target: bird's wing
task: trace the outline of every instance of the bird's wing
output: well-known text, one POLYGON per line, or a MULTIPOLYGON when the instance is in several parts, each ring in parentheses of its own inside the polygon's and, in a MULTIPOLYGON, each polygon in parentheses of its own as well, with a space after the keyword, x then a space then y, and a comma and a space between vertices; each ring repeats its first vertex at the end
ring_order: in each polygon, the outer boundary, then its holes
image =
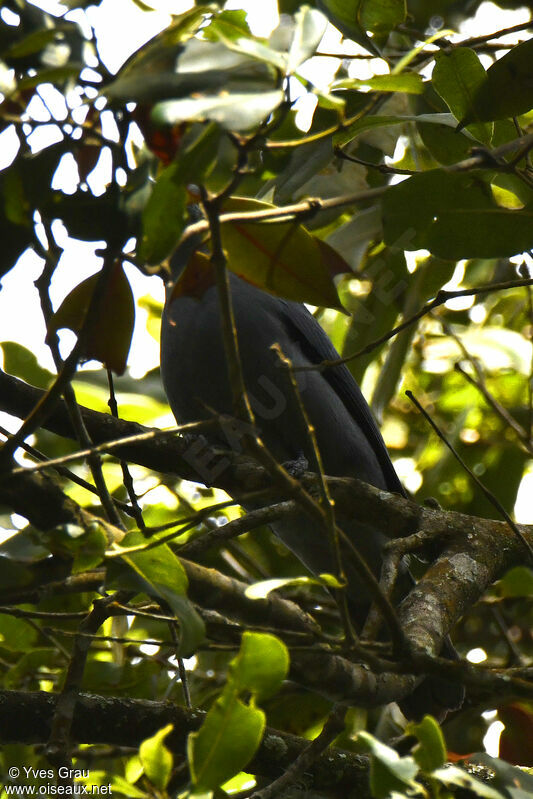
MULTIPOLYGON (((366 401, 359 387, 347 367, 344 364, 324 369, 323 375, 342 401, 352 417, 367 438, 380 464, 389 490, 404 495, 406 495, 393 466, 383 439, 366 401)), ((303 353, 311 363, 318 364, 325 360, 337 360, 339 356, 328 337, 319 324, 303 305, 290 301, 280 300, 283 322, 292 335, 298 342, 303 353)))

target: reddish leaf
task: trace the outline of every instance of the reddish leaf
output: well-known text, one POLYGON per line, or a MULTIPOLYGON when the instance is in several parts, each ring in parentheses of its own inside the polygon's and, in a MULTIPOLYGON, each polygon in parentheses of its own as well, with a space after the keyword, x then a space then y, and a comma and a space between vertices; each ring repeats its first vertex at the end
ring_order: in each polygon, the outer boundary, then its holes
MULTIPOLYGON (((121 375, 125 370, 133 331, 135 316, 133 294, 121 263, 117 261, 110 275, 97 312, 84 330, 83 357, 87 360, 95 359, 101 361, 105 367, 121 375)), ((99 277, 99 272, 86 279, 71 291, 54 314, 48 326, 48 336, 62 328, 68 328, 79 334, 84 324, 99 277)))
POLYGON ((328 243, 314 236, 313 236, 320 250, 322 259, 329 271, 330 276, 333 277, 344 274, 349 273, 353 271, 348 263, 337 250, 336 250, 328 243))
POLYGON ((101 151, 101 147, 97 145, 87 144, 79 148, 75 153, 75 158, 81 182, 85 182, 87 177, 97 164, 101 151))
POLYGON ((514 765, 533 766, 533 713, 527 705, 510 704, 498 708, 498 716, 505 726, 500 738, 500 744, 499 757, 514 765))
POLYGON ((201 252, 195 252, 186 265, 175 284, 172 293, 172 299, 183 296, 193 297, 200 300, 208 288, 215 284, 215 278, 214 271, 208 256, 201 252))
POLYGON ((148 147, 162 162, 166 166, 170 164, 174 159, 179 150, 184 131, 186 127, 185 123, 174 125, 156 125, 151 116, 152 106, 144 104, 139 104, 135 109, 133 113, 133 117, 137 123, 142 133, 148 147))
MULTIPOLYGON (((291 221, 261 223, 257 222, 229 222, 222 225, 222 242, 228 258, 228 268, 251 283, 273 294, 292 300, 341 309, 342 306, 330 273, 333 251, 313 236, 299 222, 291 221)), ((250 212, 271 209, 276 207, 260 201, 242 198, 232 198, 224 206, 224 211, 250 212)))

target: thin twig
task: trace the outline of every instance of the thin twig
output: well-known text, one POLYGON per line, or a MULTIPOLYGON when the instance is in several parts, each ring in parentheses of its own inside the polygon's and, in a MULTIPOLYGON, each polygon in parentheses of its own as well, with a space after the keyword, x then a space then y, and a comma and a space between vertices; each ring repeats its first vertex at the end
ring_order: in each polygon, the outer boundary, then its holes
MULTIPOLYGON (((123 480, 131 505, 131 514, 137 523, 138 527, 140 531, 146 533, 146 526, 135 489, 133 479, 127 462, 120 458, 120 465, 123 476, 123 480)), ((108 368, 107 374, 109 389, 109 398, 108 403, 113 417, 118 419, 119 416, 112 372, 108 368)))
POLYGON ((344 584, 342 589, 335 592, 337 602, 347 643, 350 645, 356 638, 355 632, 352 625, 349 612, 346 591, 346 578, 342 562, 339 539, 339 533, 335 518, 334 506, 325 477, 322 460, 314 428, 311 422, 301 396, 294 372, 292 362, 283 352, 279 344, 275 344, 272 348, 276 353, 280 362, 284 369, 301 418, 303 428, 309 443, 314 462, 313 470, 318 474, 321 497, 321 503, 324 513, 325 528, 329 539, 330 549, 334 560, 336 576, 344 584))
MULTIPOLYGON (((529 285, 526 289, 529 326, 529 338, 532 346, 531 351, 530 372, 527 385, 528 395, 528 418, 526 432, 529 442, 532 443, 533 429, 533 294, 529 285)), ((526 278, 531 276, 530 272, 525 263, 522 263, 518 270, 522 277, 526 278)))
POLYGON ((199 431, 211 426, 215 423, 208 421, 190 423, 165 429, 155 429, 148 432, 123 437, 84 449, 56 458, 50 459, 45 462, 12 469, 7 475, 0 475, 0 481, 24 473, 39 472, 49 468, 53 468, 88 457, 92 453, 111 453, 116 449, 128 444, 133 444, 173 435, 179 433, 199 431))
POLYGON ((476 388, 483 397, 487 403, 509 428, 513 430, 529 454, 533 456, 533 446, 524 429, 508 411, 505 407, 501 405, 489 391, 481 378, 475 379, 465 371, 459 363, 456 363, 454 367, 455 371, 462 375, 470 385, 476 388))
POLYGON ((37 404, 26 418, 17 432, 8 439, 0 448, 0 465, 9 470, 13 454, 21 442, 42 425, 53 410, 67 386, 72 380, 84 351, 86 333, 97 318, 108 283, 109 274, 114 264, 114 259, 109 253, 98 278, 89 306, 75 344, 70 354, 64 361, 62 367, 53 384, 42 396, 37 404))
POLYGON ((209 225, 211 248, 211 263, 214 268, 222 323, 222 331, 226 364, 232 397, 234 414, 236 418, 252 426, 255 420, 246 389, 241 361, 229 279, 226 267, 226 259, 222 244, 220 225, 220 204, 218 199, 209 200, 204 191, 203 204, 209 225))
MULTIPOLYGON (((47 756, 54 765, 67 767, 67 772, 71 766, 71 730, 76 705, 81 686, 91 640, 81 636, 76 636, 75 641, 63 686, 58 698, 51 726, 51 731, 46 750, 47 756)), ((80 625, 79 632, 84 633, 95 633, 109 616, 108 605, 120 598, 124 594, 118 594, 94 601, 92 609, 80 625)))
POLYGON ((527 551, 533 565, 533 548, 523 535, 519 528, 511 518, 503 506, 494 494, 487 489, 483 483, 467 465, 457 451, 440 430, 427 412, 418 401, 410 390, 406 390, 406 395, 413 403, 428 422, 439 438, 447 447, 465 471, 481 490, 490 503, 497 509, 527 551))
POLYGON ((353 354, 337 359, 324 360, 317 364, 309 366, 294 366, 295 371, 321 371, 325 369, 347 363, 369 353, 416 322, 436 308, 457 297, 478 296, 504 290, 533 285, 533 277, 520 280, 508 281, 490 284, 475 288, 449 291, 440 289, 436 296, 416 312, 391 330, 353 354))
POLYGON ((261 790, 253 793, 249 799, 273 799, 285 794, 287 788, 296 783, 326 750, 335 739, 344 729, 344 721, 347 710, 346 705, 335 704, 321 732, 298 756, 291 764, 283 775, 261 790))
MULTIPOLYGON (((50 282, 60 257, 60 251, 54 241, 50 226, 47 222, 45 228, 48 241, 48 249, 41 248, 41 254, 46 256, 45 266, 40 276, 35 282, 39 294, 42 313, 47 328, 53 316, 53 310, 49 294, 50 282)), ((113 525, 120 529, 125 529, 122 521, 106 485, 100 455, 92 453, 87 460, 101 504, 108 519, 113 525)), ((63 395, 72 425, 76 433, 80 446, 90 448, 93 443, 88 432, 81 413, 72 384, 68 382, 64 388, 63 395)), ((63 367, 63 360, 60 353, 57 332, 53 331, 46 339, 58 373, 63 367)), ((104 264, 103 272, 109 273, 111 266, 104 264)), ((36 234, 34 239, 38 241, 36 234)))

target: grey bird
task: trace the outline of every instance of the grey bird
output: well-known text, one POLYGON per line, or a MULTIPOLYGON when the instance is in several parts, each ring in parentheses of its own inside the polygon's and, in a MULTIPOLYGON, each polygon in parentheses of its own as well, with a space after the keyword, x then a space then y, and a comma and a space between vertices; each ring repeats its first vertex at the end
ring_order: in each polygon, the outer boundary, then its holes
MULTIPOLYGON (((337 360, 339 356, 323 329, 304 305, 271 295, 230 273, 229 279, 243 373, 258 430, 264 443, 281 464, 304 458, 312 465, 313 457, 309 437, 292 390, 272 345, 277 344, 295 367, 316 365, 325 360, 337 360)), ((212 418, 212 412, 232 415, 232 397, 224 351, 217 288, 208 268, 173 292, 170 284, 162 320, 161 343, 161 377, 170 406, 178 422, 183 423, 212 418)), ((299 392, 310 421, 314 427, 325 474, 332 476, 355 477, 389 492, 405 494, 391 461, 381 434, 360 390, 345 364, 323 370, 296 371, 299 392)), ((288 548, 315 574, 335 571, 334 560, 327 536, 322 528, 303 515, 297 518, 273 524, 272 529, 288 548)), ((462 688, 433 676, 424 680, 412 695, 400 705, 406 715, 415 719, 427 712, 442 717, 447 709, 460 706, 463 696, 462 688)), ((383 544, 387 539, 383 532, 352 518, 339 518, 338 523, 378 578, 380 572, 383 544)), ((350 563, 349 553, 342 551, 343 565, 348 582, 347 591, 354 620, 359 628, 369 609, 369 597, 350 563)), ((173 276, 179 275, 191 251, 177 250, 171 261, 173 276)), ((405 567, 400 576, 398 590, 400 597, 408 593, 414 582, 405 567)), ((218 443, 239 448, 241 440, 235 427, 229 436, 220 435, 218 443)), ((455 657, 450 643, 445 646, 447 656, 455 657)))

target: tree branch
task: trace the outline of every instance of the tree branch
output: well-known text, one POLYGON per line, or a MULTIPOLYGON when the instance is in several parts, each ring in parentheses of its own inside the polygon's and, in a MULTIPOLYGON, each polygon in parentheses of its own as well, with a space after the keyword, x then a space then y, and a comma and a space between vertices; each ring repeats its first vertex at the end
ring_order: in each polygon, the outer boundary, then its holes
MULTIPOLYGON (((79 743, 104 743, 137 748, 141 742, 168 724, 173 724, 173 730, 165 740, 165 745, 177 754, 185 756, 187 736, 190 732, 198 730, 206 714, 198 710, 193 711, 168 703, 81 694, 73 717, 72 738, 79 743)), ((57 701, 57 695, 41 692, 0 691, 0 742, 33 744, 46 742, 57 701)), ((315 758, 305 769, 311 786, 316 789, 334 789, 344 795, 354 791, 360 799, 370 799, 368 784, 368 758, 330 747, 327 753, 315 758)), ((281 776, 309 745, 309 741, 268 727, 258 751, 247 768, 252 773, 271 779, 281 776)))

